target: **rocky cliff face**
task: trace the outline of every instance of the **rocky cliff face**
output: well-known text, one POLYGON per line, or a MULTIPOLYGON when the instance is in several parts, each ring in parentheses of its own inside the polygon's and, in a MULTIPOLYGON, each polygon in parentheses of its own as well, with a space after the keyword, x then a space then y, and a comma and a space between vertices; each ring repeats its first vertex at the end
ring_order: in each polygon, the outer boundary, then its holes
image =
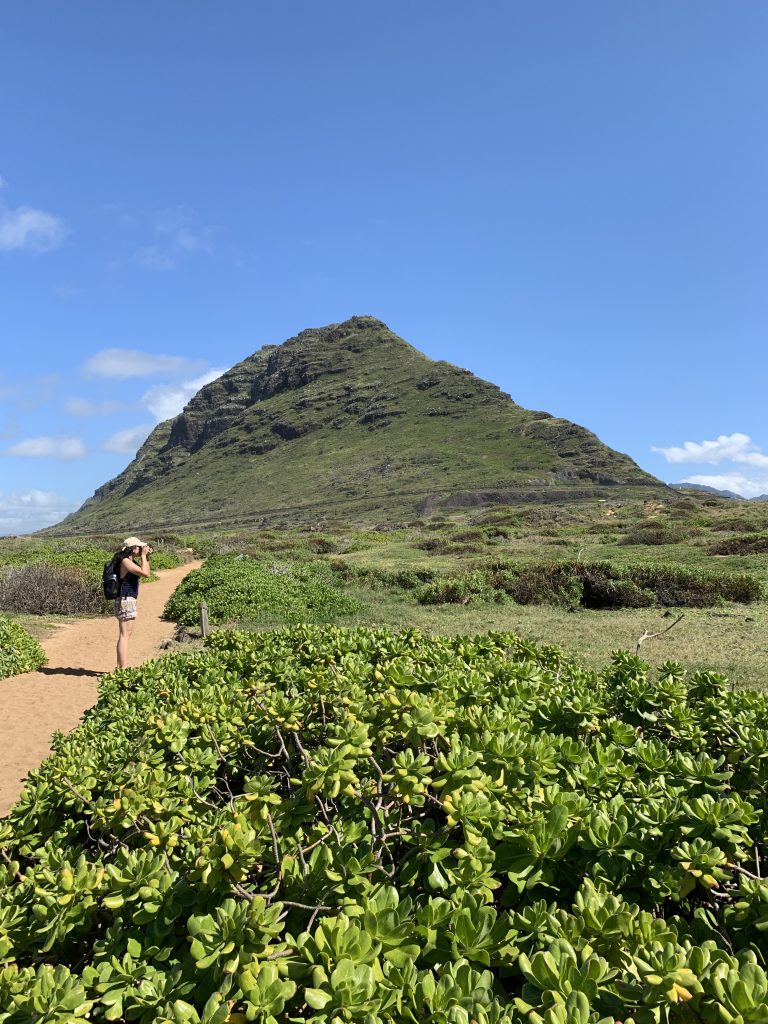
POLYGON ((659 490, 663 487, 627 457, 610 450, 585 428, 545 413, 524 410, 494 385, 448 363, 429 360, 374 318, 361 316, 326 327, 306 330, 280 345, 267 345, 200 390, 177 418, 158 425, 124 472, 98 489, 81 510, 63 522, 62 530, 75 531, 261 521, 297 521, 331 515, 381 519, 452 499, 460 503, 477 494, 532 495, 597 496, 601 489, 659 490))

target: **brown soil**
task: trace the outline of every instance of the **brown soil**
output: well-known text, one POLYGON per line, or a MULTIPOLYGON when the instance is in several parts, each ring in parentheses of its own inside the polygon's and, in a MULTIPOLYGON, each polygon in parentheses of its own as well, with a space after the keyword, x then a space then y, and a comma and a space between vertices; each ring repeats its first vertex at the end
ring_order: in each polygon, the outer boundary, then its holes
MULTIPOLYGON (((69 732, 78 724, 84 711, 97 701, 99 675, 114 670, 116 663, 117 622, 113 617, 73 620, 58 627, 50 637, 41 641, 49 663, 38 671, 0 680, 0 816, 5 815, 21 793, 27 773, 39 765, 50 752, 50 741, 54 731, 69 732)), ((129 650, 129 664, 135 666, 158 655, 162 641, 173 636, 174 625, 160 619, 165 602, 183 577, 202 563, 191 562, 180 567, 158 572, 158 580, 142 586, 138 606, 139 612, 129 650)))

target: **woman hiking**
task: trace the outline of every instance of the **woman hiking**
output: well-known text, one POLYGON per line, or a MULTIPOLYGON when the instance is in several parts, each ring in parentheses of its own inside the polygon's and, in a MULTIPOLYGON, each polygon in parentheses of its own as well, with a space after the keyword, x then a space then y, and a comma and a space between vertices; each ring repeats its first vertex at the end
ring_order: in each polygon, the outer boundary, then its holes
POLYGON ((120 583, 118 595, 115 601, 115 616, 118 620, 119 628, 119 635, 117 643, 117 668, 127 667, 129 641, 131 637, 137 615, 137 602, 140 578, 150 576, 151 570, 148 557, 153 553, 152 547, 134 536, 125 539, 122 549, 116 553, 117 573, 120 583), (138 564, 133 560, 140 555, 142 561, 138 564))

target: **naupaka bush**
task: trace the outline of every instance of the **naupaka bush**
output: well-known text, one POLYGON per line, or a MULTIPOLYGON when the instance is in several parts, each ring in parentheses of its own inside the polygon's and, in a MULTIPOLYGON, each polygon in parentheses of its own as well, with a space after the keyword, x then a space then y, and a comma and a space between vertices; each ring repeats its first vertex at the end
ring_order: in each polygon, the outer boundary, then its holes
POLYGON ((38 641, 33 637, 19 624, 0 614, 0 679, 17 674, 32 671, 44 665, 47 659, 38 641))
POLYGON ((199 619, 199 605, 204 599, 208 607, 210 620, 214 624, 237 622, 253 624, 283 622, 327 622, 356 611, 360 605, 346 594, 325 563, 301 564, 280 564, 242 556, 211 556, 202 567, 189 573, 178 586, 165 606, 164 617, 186 625, 193 625, 199 619))
POLYGON ((768 698, 758 693, 732 693, 721 677, 665 664, 652 682, 642 661, 622 653, 599 675, 582 670, 551 647, 536 647, 508 634, 430 639, 417 633, 305 627, 265 634, 214 633, 206 652, 155 661, 104 679, 98 704, 37 772, 0 833, 0 1022, 94 1020, 342 1024, 588 1024, 686 1022, 754 1024, 768 1020, 765 938, 768 933, 768 882, 763 881, 768 793, 768 698))

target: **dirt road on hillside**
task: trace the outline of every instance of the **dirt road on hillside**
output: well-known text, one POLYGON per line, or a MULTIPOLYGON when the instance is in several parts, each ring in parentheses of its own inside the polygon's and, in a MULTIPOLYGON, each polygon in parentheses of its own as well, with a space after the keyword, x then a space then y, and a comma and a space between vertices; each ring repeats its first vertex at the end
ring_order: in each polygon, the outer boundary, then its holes
MULTIPOLYGON (((26 774, 41 763, 50 752, 50 741, 54 731, 69 732, 77 725, 84 711, 97 701, 99 675, 114 670, 116 662, 117 621, 112 617, 74 620, 62 625, 42 643, 49 662, 41 670, 0 680, 0 817, 6 814, 21 792, 26 774)), ((158 572, 158 579, 141 587, 138 605, 139 613, 129 651, 129 665, 135 666, 157 655, 163 640, 174 635, 174 625, 159 618, 167 599, 184 576, 202 563, 192 562, 180 567, 158 572)))

